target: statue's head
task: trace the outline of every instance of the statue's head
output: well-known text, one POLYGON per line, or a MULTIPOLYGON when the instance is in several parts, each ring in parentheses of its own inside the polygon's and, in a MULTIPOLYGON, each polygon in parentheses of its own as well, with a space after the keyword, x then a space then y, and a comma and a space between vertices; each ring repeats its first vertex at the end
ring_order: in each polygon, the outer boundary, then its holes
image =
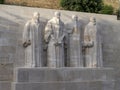
POLYGON ((95 26, 96 24, 96 18, 94 17, 90 17, 90 22, 92 22, 95 26))
POLYGON ((55 17, 59 19, 60 19, 61 13, 59 12, 55 12, 55 17))
POLYGON ((78 20, 78 16, 77 15, 73 15, 72 18, 73 21, 77 21, 78 20))
POLYGON ((34 12, 33 15, 33 19, 35 20, 39 20, 40 16, 39 12, 34 12))

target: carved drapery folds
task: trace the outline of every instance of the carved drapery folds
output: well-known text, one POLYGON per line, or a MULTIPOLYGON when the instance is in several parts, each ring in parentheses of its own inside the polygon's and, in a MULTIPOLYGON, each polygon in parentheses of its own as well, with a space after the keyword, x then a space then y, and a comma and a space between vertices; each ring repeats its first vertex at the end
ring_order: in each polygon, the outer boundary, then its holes
POLYGON ((85 67, 92 68, 101 67, 103 66, 102 55, 102 43, 100 31, 98 24, 96 22, 96 18, 91 16, 90 21, 84 28, 86 29, 82 29, 82 25, 78 18, 78 16, 74 15, 72 17, 70 22, 66 24, 61 20, 61 13, 59 12, 55 12, 55 14, 53 18, 49 20, 43 30, 41 27, 41 23, 39 19, 40 17, 39 13, 34 13, 33 18, 29 21, 26 23, 25 28, 23 34, 23 45, 25 49, 25 67, 42 67, 42 66, 54 68, 67 67, 85 67), (42 57, 46 57, 46 63, 47 64, 43 65, 44 58, 42 57), (46 53, 47 54, 43 55, 45 51, 46 53), (42 47, 45 46, 45 48, 42 47), (44 35, 43 33, 44 31, 44 35), (83 35, 83 39, 82 37, 83 35), (44 40, 43 38, 44 36, 44 40), (84 49, 84 53, 83 51, 84 49))

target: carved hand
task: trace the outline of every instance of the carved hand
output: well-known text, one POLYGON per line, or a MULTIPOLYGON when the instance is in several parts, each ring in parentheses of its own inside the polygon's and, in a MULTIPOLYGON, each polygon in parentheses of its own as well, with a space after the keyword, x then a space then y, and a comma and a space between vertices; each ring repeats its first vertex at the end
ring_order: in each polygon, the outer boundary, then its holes
POLYGON ((87 41, 89 42, 84 42, 83 45, 85 47, 89 47, 89 48, 94 46, 94 42, 92 41, 87 41))
POLYGON ((28 46, 26 42, 24 42, 23 45, 24 49, 25 48, 28 46))
POLYGON ((23 47, 25 48, 29 46, 30 44, 31 46, 31 41, 29 39, 28 41, 23 43, 23 47))
POLYGON ((54 45, 57 46, 60 44, 57 42, 55 42, 54 45))
POLYGON ((72 29, 67 31, 68 34, 72 34, 74 30, 72 29))
POLYGON ((92 41, 91 40, 88 44, 88 47, 93 47, 94 46, 94 42, 92 41))
POLYGON ((29 39, 27 43, 28 43, 28 46, 31 45, 31 41, 29 39))
POLYGON ((61 40, 55 40, 54 46, 55 44, 55 46, 59 46, 63 43, 62 42, 61 40))

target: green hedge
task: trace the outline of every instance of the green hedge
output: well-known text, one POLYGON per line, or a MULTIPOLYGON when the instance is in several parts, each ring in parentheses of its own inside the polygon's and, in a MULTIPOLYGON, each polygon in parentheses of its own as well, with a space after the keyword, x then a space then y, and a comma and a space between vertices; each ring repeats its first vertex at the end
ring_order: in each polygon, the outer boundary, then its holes
POLYGON ((114 12, 114 8, 110 5, 104 5, 101 11, 99 12, 102 14, 108 14, 112 15, 114 12))
POLYGON ((4 2, 4 0, 0 0, 0 4, 3 4, 4 2))
POLYGON ((117 20, 120 20, 120 8, 119 8, 116 13, 117 16, 117 20))
POLYGON ((60 5, 63 9, 75 11, 89 12, 94 13, 98 13, 102 8, 103 3, 102 0, 60 0, 60 5))

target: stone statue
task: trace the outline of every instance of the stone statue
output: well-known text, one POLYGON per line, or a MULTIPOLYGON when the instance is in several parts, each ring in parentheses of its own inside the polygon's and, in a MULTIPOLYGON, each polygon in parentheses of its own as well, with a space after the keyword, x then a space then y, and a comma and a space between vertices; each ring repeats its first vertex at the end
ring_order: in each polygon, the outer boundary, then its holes
POLYGON ((89 68, 98 67, 102 67, 103 64, 102 59, 102 45, 100 31, 98 29, 98 25, 96 23, 96 18, 95 17, 91 17, 90 20, 90 21, 86 27, 85 26, 84 37, 84 41, 85 53, 85 57, 86 67, 91 67, 89 68))
POLYGON ((67 52, 69 52, 69 56, 70 62, 69 61, 70 67, 83 67, 83 63, 82 52, 82 45, 81 32, 82 30, 80 21, 78 20, 78 16, 74 15, 72 17, 72 23, 69 23, 67 26, 67 30, 69 34, 69 45, 68 43, 69 47, 69 51, 67 52))
POLYGON ((47 44, 47 66, 50 67, 64 67, 64 40, 65 36, 64 29, 64 23, 61 21, 60 16, 61 16, 60 12, 55 12, 55 17, 54 17, 50 20, 48 22, 45 29, 45 40, 47 44))
POLYGON ((25 49, 25 67, 41 67, 42 65, 42 54, 43 50, 42 45, 42 35, 43 35, 42 33, 41 26, 39 18, 40 18, 40 14, 37 12, 36 11, 33 15, 33 18, 29 21, 27 22, 24 28, 23 37, 23 45, 25 49))

